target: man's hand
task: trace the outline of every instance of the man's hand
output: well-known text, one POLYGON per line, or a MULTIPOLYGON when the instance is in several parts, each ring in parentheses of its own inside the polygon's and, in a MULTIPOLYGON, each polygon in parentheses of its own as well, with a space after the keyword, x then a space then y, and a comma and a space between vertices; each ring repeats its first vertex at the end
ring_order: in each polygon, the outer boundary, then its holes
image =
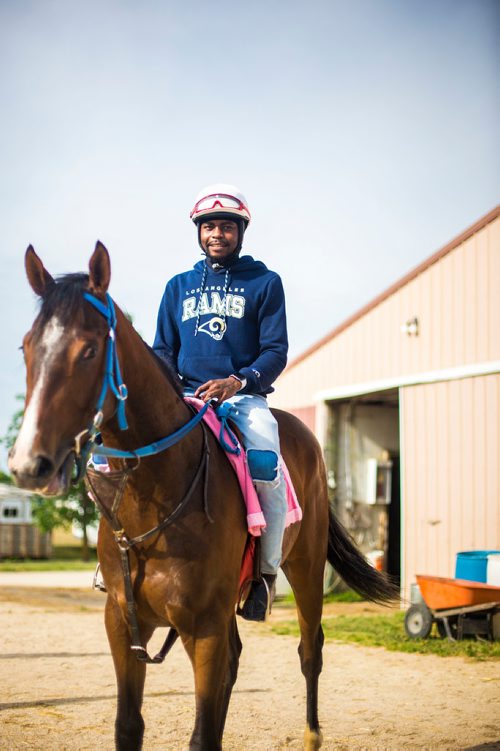
POLYGON ((196 391, 194 396, 201 399, 206 402, 212 399, 217 399, 220 404, 234 395, 241 389, 242 383, 235 378, 229 377, 222 379, 213 379, 201 385, 196 391))

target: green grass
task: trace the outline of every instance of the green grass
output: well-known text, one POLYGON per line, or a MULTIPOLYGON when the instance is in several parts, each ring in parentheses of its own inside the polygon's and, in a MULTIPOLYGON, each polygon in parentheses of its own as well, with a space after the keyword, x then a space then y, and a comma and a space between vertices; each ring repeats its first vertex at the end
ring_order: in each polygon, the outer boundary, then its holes
MULTIPOLYGON (((343 592, 331 593, 324 597, 324 603, 347 602, 359 602, 364 601, 362 597, 352 590, 347 590, 343 592)), ((289 608, 295 608, 295 599, 293 593, 288 594, 278 598, 280 607, 289 608)))
POLYGON ((0 562, 0 572, 24 572, 57 571, 94 570, 97 559, 95 550, 90 549, 90 561, 86 562, 81 560, 81 550, 80 546, 71 546, 53 546, 53 557, 50 559, 2 559, 0 562))
POLYGON ((330 593, 324 597, 324 603, 337 602, 360 602, 364 599, 357 593, 352 590, 345 590, 347 591, 330 593))
MULTIPOLYGON (((444 656, 459 656, 477 660, 500 659, 500 642, 478 641, 470 638, 454 642, 443 639, 433 633, 429 638, 416 640, 408 638, 404 629, 404 611, 385 615, 355 616, 342 615, 323 618, 323 627, 326 640, 360 644, 364 646, 381 647, 393 651, 444 656)), ((271 626, 273 632, 283 635, 300 635, 297 621, 286 621, 271 626)))

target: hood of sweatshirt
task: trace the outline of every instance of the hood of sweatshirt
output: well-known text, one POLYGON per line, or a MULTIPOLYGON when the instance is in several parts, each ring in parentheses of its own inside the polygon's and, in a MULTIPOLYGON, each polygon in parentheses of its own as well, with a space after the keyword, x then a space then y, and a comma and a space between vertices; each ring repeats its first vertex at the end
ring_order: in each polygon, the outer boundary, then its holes
POLYGON ((255 260, 251 255, 245 255, 237 258, 234 262, 227 266, 221 266, 217 269, 215 269, 207 263, 207 259, 202 259, 195 263, 193 268, 200 273, 203 274, 204 270, 206 269, 214 273, 223 274, 228 270, 230 274, 234 271, 262 270, 264 271, 268 269, 263 262, 255 260))

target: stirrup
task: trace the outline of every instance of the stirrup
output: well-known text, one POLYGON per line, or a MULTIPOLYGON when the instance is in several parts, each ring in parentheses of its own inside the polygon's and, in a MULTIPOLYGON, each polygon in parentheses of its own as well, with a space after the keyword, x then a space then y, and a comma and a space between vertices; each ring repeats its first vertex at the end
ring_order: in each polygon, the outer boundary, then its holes
POLYGON ((245 620, 258 622, 262 622, 266 620, 270 614, 275 594, 275 589, 276 575, 264 574, 259 579, 253 581, 250 592, 244 604, 239 613, 245 620))
POLYGON ((93 579, 92 588, 99 591, 106 593, 107 592, 102 575, 100 572, 100 564, 98 561, 97 563, 93 579))

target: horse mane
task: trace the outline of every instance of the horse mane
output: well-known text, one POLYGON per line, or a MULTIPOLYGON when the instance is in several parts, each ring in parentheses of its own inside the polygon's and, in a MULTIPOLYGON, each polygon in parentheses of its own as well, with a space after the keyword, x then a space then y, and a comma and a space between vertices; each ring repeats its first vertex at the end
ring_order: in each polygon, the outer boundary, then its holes
POLYGON ((149 345, 143 340, 145 346, 159 367, 163 374, 168 379, 169 383, 179 396, 183 398, 183 390, 178 378, 172 367, 155 352, 150 345, 149 345))
MULTIPOLYGON (((56 313, 60 322, 63 326, 68 324, 83 307, 84 303, 83 292, 88 290, 89 275, 85 273, 70 273, 56 277, 53 283, 49 284, 42 298, 40 312, 35 325, 39 332, 56 313)), ((142 342, 162 372, 178 395, 182 396, 182 388, 176 375, 171 368, 141 337, 142 342)))
POLYGON ((54 282, 49 284, 41 300, 41 307, 39 315, 35 323, 36 329, 40 329, 55 315, 57 315, 62 325, 67 325, 82 307, 84 302, 83 293, 88 287, 89 278, 87 273, 72 273, 57 277, 54 282))

